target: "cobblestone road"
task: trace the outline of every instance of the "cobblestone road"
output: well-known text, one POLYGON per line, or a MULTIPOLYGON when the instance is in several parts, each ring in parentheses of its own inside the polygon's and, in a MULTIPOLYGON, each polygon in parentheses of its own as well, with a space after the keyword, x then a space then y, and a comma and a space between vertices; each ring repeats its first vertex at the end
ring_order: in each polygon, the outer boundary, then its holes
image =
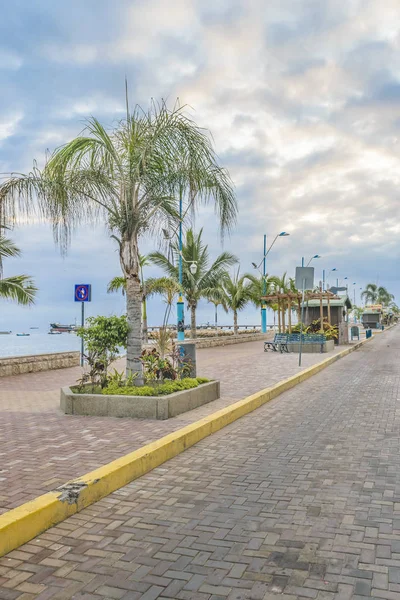
POLYGON ((203 441, 172 460, 64 522, 0 560, 0 600, 47 600, 161 599, 198 600, 343 600, 373 598, 396 600, 400 599, 400 364, 400 330, 399 326, 263 407, 203 441))
MULTIPOLYGON (((198 375, 221 380, 221 399, 203 407, 166 421, 68 416, 61 413, 59 406, 60 387, 75 383, 81 372, 79 367, 11 377, 0 378, 0 513, 58 487, 67 481, 90 471, 209 414, 250 394, 298 372, 297 355, 264 353, 262 341, 223 347, 198 350, 198 375)), ((309 354, 304 356, 304 367, 320 361, 321 354, 309 354)), ((119 364, 119 370, 123 370, 123 364, 119 364)))

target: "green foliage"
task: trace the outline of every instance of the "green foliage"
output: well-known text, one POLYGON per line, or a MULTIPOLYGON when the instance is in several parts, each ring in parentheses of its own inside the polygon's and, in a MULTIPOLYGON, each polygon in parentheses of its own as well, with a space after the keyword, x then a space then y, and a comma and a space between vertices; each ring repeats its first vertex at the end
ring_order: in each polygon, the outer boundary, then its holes
POLYGON ((30 277, 26 275, 18 275, 5 278, 2 277, 2 263, 4 258, 19 257, 21 253, 18 247, 9 239, 4 236, 0 232, 0 298, 14 301, 21 305, 33 305, 37 289, 30 277))
MULTIPOLYGON (((338 340, 338 330, 337 326, 329 325, 326 318, 324 318, 323 323, 323 333, 326 337, 327 340, 334 339, 335 341, 338 340)), ((303 334, 321 333, 321 328, 320 319, 316 319, 308 326, 303 325, 303 334)), ((300 333, 301 329, 301 323, 296 323, 298 324, 292 326, 292 333, 300 333)), ((288 328, 285 333, 289 333, 288 328)))
POLYGON ((120 395, 143 396, 154 396, 167 395, 176 392, 195 388, 202 384, 207 383, 209 379, 201 378, 186 378, 179 380, 166 382, 162 384, 153 386, 147 385, 141 387, 131 386, 118 386, 117 382, 110 382, 102 391, 103 394, 108 395, 120 395))
POLYGON ((93 385, 100 384, 103 388, 107 382, 107 371, 109 366, 115 359, 119 353, 121 347, 126 348, 128 332, 128 326, 126 316, 117 317, 117 316, 106 317, 102 316, 90 317, 86 321, 89 326, 77 329, 77 335, 83 339, 87 353, 85 357, 86 361, 89 366, 89 377, 93 385))

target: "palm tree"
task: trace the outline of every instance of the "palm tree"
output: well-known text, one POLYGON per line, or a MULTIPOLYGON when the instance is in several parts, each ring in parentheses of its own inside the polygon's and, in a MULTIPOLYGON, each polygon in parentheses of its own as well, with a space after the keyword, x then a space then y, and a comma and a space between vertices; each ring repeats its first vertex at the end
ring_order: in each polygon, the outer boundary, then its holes
POLYGON ((238 324, 237 319, 238 315, 238 311, 242 310, 248 303, 251 299, 251 289, 252 283, 248 274, 241 276, 239 274, 239 268, 232 278, 228 272, 222 280, 219 288, 211 296, 218 299, 219 295, 222 304, 233 311, 234 325, 234 335, 238 335, 238 324))
POLYGON ((361 298, 363 298, 364 299, 366 304, 376 304, 378 299, 378 287, 376 284, 368 283, 365 288, 361 294, 361 298))
POLYGON ((387 289, 386 288, 382 286, 378 288, 378 295, 377 302, 378 304, 382 304, 384 306, 388 306, 393 299, 395 298, 393 294, 389 293, 387 289))
POLYGON ((11 240, 0 234, 0 298, 11 300, 16 302, 21 305, 29 305, 33 304, 37 290, 31 278, 26 275, 18 275, 6 278, 3 278, 2 262, 6 258, 19 257, 21 253, 20 250, 11 240))
MULTIPOLYGON (((182 290, 186 298, 187 305, 191 312, 191 337, 196 339, 196 311, 198 303, 201 298, 210 298, 218 288, 227 268, 238 262, 237 258, 229 252, 222 252, 215 261, 210 265, 208 246, 202 242, 202 228, 197 235, 190 228, 186 233, 185 241, 182 245, 182 290), (196 271, 192 274, 189 265, 196 264, 196 271)), ((180 255, 178 243, 174 242, 171 246, 174 260, 171 260, 161 252, 155 252, 149 255, 150 260, 155 264, 163 269, 167 276, 179 282, 178 264, 180 255)))
POLYGON ((131 115, 126 95, 127 115, 114 129, 108 130, 95 118, 89 119, 83 133, 64 146, 54 151, 42 171, 35 166, 29 175, 13 174, 0 186, 0 208, 12 214, 14 205, 19 202, 29 211, 36 201, 41 215, 52 221, 56 239, 65 251, 69 243, 71 230, 82 223, 101 221, 105 223, 112 238, 117 242, 122 272, 126 280, 127 317, 129 328, 127 343, 127 372, 141 372, 141 363, 137 360, 142 348, 141 305, 143 296, 139 260, 139 243, 143 235, 157 235, 161 228, 176 224, 178 202, 185 201, 194 209, 199 203, 214 200, 222 233, 231 227, 236 220, 237 208, 231 181, 226 171, 219 167, 210 136, 185 115, 182 107, 176 106, 171 110, 164 104, 153 103, 147 113, 138 106, 131 115))

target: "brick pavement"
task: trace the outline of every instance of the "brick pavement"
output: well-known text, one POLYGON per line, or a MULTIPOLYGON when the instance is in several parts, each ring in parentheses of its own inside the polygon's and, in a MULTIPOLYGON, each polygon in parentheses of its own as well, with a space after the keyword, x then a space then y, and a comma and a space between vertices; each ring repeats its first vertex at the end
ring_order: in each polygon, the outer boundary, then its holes
MULTIPOLYGON (((217 401, 168 421, 138 420, 97 417, 65 416, 59 409, 59 387, 75 383, 81 372, 79 367, 11 377, 0 378, 0 513, 56 488, 69 480, 86 473, 227 405, 250 394, 298 372, 296 356, 264 353, 262 342, 253 342, 198 351, 198 374, 222 380, 222 398, 217 401)), ((304 356, 304 367, 320 361, 321 355, 304 356)), ((120 362, 119 371, 124 367, 120 362)))
POLYGON ((400 328, 396 328, 261 408, 210 437, 165 464, 53 528, 0 560, 0 599, 5 600, 77 600, 164 600, 173 598, 179 600, 364 600, 368 598, 398 600, 400 596, 400 401, 400 328))

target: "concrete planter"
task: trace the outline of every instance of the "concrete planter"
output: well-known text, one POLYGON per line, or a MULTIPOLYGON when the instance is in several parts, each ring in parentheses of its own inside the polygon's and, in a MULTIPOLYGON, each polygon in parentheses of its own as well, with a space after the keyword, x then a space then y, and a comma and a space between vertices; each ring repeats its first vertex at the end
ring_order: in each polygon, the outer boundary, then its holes
MULTIPOLYGON (((302 353, 321 353, 321 344, 302 344, 302 353)), ((332 352, 334 349, 334 340, 328 340, 323 344, 322 353, 332 352)), ((300 348, 300 344, 288 344, 288 348, 289 352, 299 353, 300 348)))
POLYGON ((194 409, 219 398, 220 394, 220 381, 214 381, 199 385, 195 388, 178 392, 165 396, 134 396, 90 394, 75 394, 69 387, 61 388, 60 407, 64 414, 94 416, 125 417, 133 418, 156 419, 164 420, 194 409))

